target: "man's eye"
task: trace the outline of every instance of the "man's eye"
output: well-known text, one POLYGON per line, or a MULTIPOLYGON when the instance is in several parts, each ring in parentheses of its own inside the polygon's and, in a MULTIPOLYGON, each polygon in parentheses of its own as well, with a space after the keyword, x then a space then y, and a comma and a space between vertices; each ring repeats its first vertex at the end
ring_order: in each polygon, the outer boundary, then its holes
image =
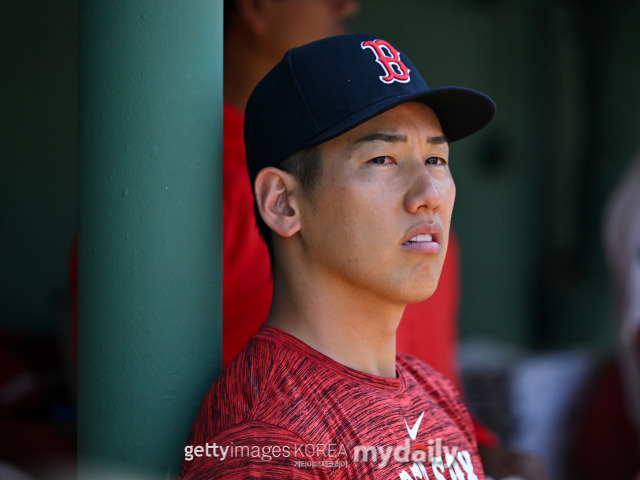
POLYGON ((425 164, 428 165, 442 165, 446 164, 446 162, 443 158, 437 157, 430 157, 426 159, 425 164))
POLYGON ((380 156, 372 159, 368 162, 371 163, 381 165, 385 164, 389 164, 393 163, 390 157, 386 156, 380 156))

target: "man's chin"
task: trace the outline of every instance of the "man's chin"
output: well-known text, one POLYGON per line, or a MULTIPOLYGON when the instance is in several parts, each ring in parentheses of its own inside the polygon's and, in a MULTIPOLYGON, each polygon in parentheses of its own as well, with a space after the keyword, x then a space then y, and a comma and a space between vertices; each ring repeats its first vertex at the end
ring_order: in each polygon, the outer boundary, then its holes
POLYGON ((411 304, 420 303, 428 299, 434 294, 436 290, 437 284, 429 288, 425 288, 420 290, 420 291, 408 293, 405 300, 405 304, 411 304))

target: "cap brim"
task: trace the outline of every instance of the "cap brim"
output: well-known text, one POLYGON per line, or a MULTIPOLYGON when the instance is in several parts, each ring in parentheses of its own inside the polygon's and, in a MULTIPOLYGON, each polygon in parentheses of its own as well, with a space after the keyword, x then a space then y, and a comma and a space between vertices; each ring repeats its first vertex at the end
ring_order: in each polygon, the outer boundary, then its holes
POLYGON ((443 131, 449 142, 457 141, 479 131, 491 122, 496 112, 496 107, 492 99, 480 92, 462 87, 443 87, 433 89, 425 94, 413 99, 423 103, 433 108, 440 122, 443 131))
POLYGON ((491 98, 480 92, 462 87, 441 87, 439 88, 429 89, 425 92, 415 93, 385 99, 367 106, 305 142, 305 147, 320 144, 344 133, 398 105, 411 101, 421 102, 432 108, 438 117, 443 133, 450 143, 466 137, 480 130, 490 123, 496 112, 496 107, 491 98))

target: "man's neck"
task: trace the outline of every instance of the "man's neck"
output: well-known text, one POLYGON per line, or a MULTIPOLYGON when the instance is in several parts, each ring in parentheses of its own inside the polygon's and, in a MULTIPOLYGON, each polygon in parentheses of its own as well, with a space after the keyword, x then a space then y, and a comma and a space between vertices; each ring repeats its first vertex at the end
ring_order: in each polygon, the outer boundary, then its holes
POLYGON ((392 304, 371 296, 355 294, 338 285, 327 285, 312 281, 300 282, 298 277, 294 283, 275 277, 272 306, 266 323, 280 328, 296 337, 319 352, 348 367, 371 374, 395 379, 396 331, 404 309, 404 305, 392 304))

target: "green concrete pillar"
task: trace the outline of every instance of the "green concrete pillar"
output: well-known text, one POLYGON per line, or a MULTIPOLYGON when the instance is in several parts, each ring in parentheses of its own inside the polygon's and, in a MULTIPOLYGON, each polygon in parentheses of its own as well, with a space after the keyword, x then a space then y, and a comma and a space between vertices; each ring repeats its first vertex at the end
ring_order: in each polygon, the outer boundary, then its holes
POLYGON ((78 452, 84 474, 99 464, 162 478, 176 475, 189 429, 201 399, 221 367, 222 50, 222 0, 80 0, 80 102, 79 323, 79 407, 78 452))

